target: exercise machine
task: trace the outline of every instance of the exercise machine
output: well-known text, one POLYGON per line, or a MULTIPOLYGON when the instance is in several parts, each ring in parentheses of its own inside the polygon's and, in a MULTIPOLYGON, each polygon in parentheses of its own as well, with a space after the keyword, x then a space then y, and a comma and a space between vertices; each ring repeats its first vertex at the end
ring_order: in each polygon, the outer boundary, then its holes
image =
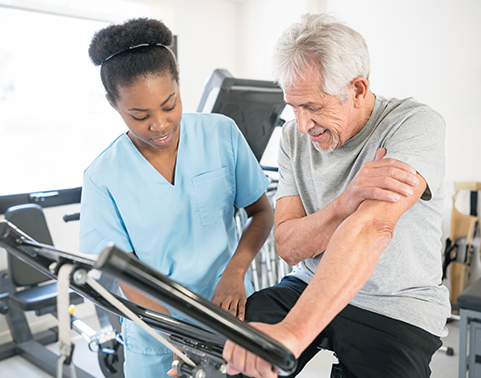
MULTIPOLYGON (((48 276, 9 253, 7 257, 8 269, 0 274, 0 312, 4 315, 13 340, 0 346, 0 360, 19 355, 46 372, 52 374, 56 371, 57 356, 44 346, 58 341, 58 327, 51 328, 39 333, 33 333, 29 325, 26 314, 27 312, 34 311, 37 316, 51 315, 56 316, 57 283, 48 276)), ((53 244, 41 206, 34 204, 13 206, 5 211, 5 218, 26 230, 41 242, 49 245, 53 244)), ((77 305, 84 302, 83 297, 71 290, 69 299, 72 304, 77 305)), ((87 373, 79 369, 78 376, 87 378, 92 377, 87 373)))
POLYGON ((288 374, 296 369, 296 360, 292 353, 281 344, 184 287, 112 245, 106 248, 96 260, 91 256, 79 255, 44 244, 39 243, 23 232, 7 220, 2 220, 0 224, 0 246, 6 249, 8 253, 20 259, 46 275, 57 280, 63 266, 71 266, 69 285, 72 290, 107 311, 120 316, 127 316, 107 297, 100 293, 94 278, 100 272, 114 276, 148 295, 155 300, 176 309, 205 327, 202 327, 175 319, 166 315, 144 308, 114 294, 110 295, 152 328, 168 335, 173 346, 182 350, 185 359, 181 359, 177 366, 179 377, 216 378, 225 376, 225 362, 222 357, 223 344, 229 339, 264 359, 280 369, 281 374, 288 374))

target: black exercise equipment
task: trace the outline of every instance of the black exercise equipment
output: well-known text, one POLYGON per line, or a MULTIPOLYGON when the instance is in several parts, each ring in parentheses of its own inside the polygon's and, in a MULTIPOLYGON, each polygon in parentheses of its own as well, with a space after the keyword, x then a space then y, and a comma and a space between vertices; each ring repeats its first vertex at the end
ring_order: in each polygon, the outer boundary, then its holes
POLYGON ((216 113, 226 115, 234 120, 246 139, 258 161, 260 161, 274 129, 276 126, 280 126, 285 122, 280 117, 286 105, 282 89, 272 81, 234 78, 226 69, 215 69, 206 83, 197 111, 205 113, 216 113))
MULTIPOLYGON (((0 312, 5 316, 13 341, 0 346, 0 361, 18 354, 49 374, 55 375, 58 356, 46 348, 45 345, 56 342, 58 337, 58 331, 56 327, 37 334, 33 334, 28 323, 25 312, 33 310, 38 317, 49 313, 55 316, 56 312, 57 283, 50 276, 43 273, 11 254, 7 254, 8 264, 8 272, 2 272, 0 284, 0 299, 1 307, 0 312)), ((38 204, 28 204, 11 207, 5 212, 5 218, 30 234, 37 240, 47 245, 53 245, 52 241, 42 209, 38 204)), ((71 304, 79 304, 83 302, 83 297, 72 291, 70 295, 71 304)), ((78 368, 77 377, 91 378, 91 376, 78 368)), ((68 371, 65 376, 70 376, 68 371)))
MULTIPOLYGON (((49 276, 12 255, 7 253, 8 271, 0 273, 0 313, 5 315, 14 342, 0 345, 0 360, 19 355, 25 358, 49 374, 56 374, 58 356, 43 346, 56 342, 58 338, 58 331, 56 327, 32 336, 25 314, 26 311, 35 311, 38 316, 50 313, 56 317, 57 305, 57 283, 49 276)), ((101 371, 106 378, 123 378, 123 343, 119 334, 120 330, 120 322, 119 317, 96 306, 96 311, 101 331, 97 332, 75 316, 72 316, 72 328, 84 337, 88 342, 89 349, 96 354, 101 371)), ((5 218, 38 241, 44 244, 53 245, 52 239, 46 222, 42 207, 37 204, 30 203, 11 207, 5 212, 5 218)), ((116 292, 118 285, 116 280, 106 275, 99 278, 99 282, 111 291, 116 292)), ((72 291, 70 295, 72 305, 84 302, 83 297, 72 291)), ((77 375, 81 377, 91 377, 89 373, 77 371, 77 375)), ((74 220, 79 217, 71 217, 65 216, 64 221, 74 220)), ((70 376, 70 372, 65 369, 64 376, 70 376)))
POLYGON ((99 257, 97 261, 49 246, 35 241, 8 221, 0 221, 0 246, 4 248, 11 254, 21 259, 55 280, 61 265, 68 263, 75 266, 69 287, 104 309, 120 316, 124 316, 87 283, 75 279, 94 269, 113 275, 142 291, 156 300, 171 306, 209 328, 202 328, 144 308, 120 297, 115 297, 153 328, 169 335, 171 343, 175 346, 182 349, 186 355, 196 363, 197 367, 192 367, 181 361, 177 368, 181 377, 196 377, 203 376, 212 378, 225 377, 225 363, 222 357, 223 345, 228 338, 250 351, 257 354, 284 372, 289 373, 295 369, 297 363, 292 353, 279 343, 199 296, 113 246, 106 248, 99 257))

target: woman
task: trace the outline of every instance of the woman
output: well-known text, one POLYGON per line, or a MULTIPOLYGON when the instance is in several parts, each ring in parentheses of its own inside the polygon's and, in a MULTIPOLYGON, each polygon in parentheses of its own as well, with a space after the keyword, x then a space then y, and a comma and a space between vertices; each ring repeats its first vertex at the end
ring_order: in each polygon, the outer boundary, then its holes
MULTIPOLYGON (((90 45, 89 55, 95 65, 101 65, 101 76, 108 102, 120 115, 129 129, 106 148, 85 171, 81 205, 80 250, 85 253, 100 253, 109 241, 161 272, 242 319, 247 295, 253 290, 245 273, 269 234, 273 221, 272 210, 264 192, 269 183, 235 123, 227 117, 213 114, 182 114, 178 67, 170 46, 173 40, 172 33, 163 23, 152 19, 134 19, 120 25, 112 25, 97 32, 90 45), (250 220, 239 242, 235 239, 234 207, 245 208, 250 220)), ((162 375, 171 368, 172 353, 131 321, 124 321, 122 328, 125 344, 124 376, 150 377, 162 375)), ((183 319, 182 314, 160 305, 120 282, 121 289, 128 299, 142 306, 183 319)))

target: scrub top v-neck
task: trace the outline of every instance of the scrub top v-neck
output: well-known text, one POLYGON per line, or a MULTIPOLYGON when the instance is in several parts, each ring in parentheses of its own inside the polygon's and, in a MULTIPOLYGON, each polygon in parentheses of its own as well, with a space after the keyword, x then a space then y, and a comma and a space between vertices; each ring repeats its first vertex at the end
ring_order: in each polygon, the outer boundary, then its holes
POLYGON ((160 174, 140 153, 126 134, 121 135, 85 170, 82 194, 80 235, 80 252, 99 254, 110 241, 128 253, 134 251, 140 260, 206 298, 211 297, 220 276, 237 246, 234 218, 234 207, 242 208, 255 202, 263 194, 269 183, 243 136, 233 121, 226 117, 214 114, 184 114, 181 123, 178 149, 173 185, 160 174))
POLYGON ((181 149, 181 136, 182 126, 179 129, 179 139, 177 147, 177 154, 174 165, 173 176, 173 181, 172 183, 160 173, 146 157, 141 153, 132 140, 129 136, 129 131, 121 136, 125 135, 131 142, 133 147, 139 156, 139 160, 144 160, 146 164, 151 168, 145 168, 146 172, 148 175, 157 173, 160 177, 162 179, 168 184, 172 186, 175 186, 177 171, 177 166, 180 156, 179 152, 181 149), (151 173, 150 170, 154 170, 154 173, 151 173))

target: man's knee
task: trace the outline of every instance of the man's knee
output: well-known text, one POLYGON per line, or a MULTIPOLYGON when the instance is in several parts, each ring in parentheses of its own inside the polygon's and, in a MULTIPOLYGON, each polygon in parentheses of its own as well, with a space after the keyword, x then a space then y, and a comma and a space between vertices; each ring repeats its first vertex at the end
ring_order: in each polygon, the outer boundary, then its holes
POLYGON ((253 293, 247 300, 245 317, 246 321, 251 322, 260 322, 265 323, 274 324, 280 321, 284 318, 286 314, 279 313, 278 304, 269 292, 269 288, 253 293))
POLYGON ((247 299, 246 310, 246 321, 253 322, 261 322, 271 324, 275 324, 283 320, 287 314, 294 305, 307 285, 301 281, 294 278, 285 279, 280 283, 254 293, 247 299))

